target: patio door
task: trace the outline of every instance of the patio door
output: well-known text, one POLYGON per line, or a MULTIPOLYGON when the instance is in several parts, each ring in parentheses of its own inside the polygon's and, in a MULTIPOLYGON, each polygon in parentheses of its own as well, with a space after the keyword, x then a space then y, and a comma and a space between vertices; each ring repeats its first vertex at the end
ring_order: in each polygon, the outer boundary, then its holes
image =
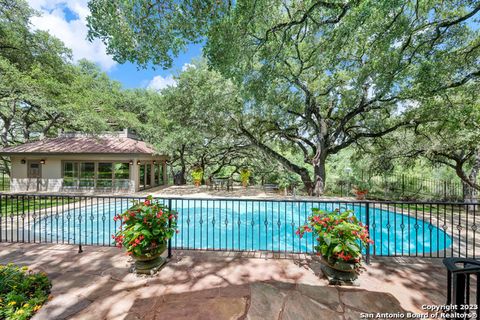
POLYGON ((146 164, 145 175, 145 188, 150 188, 152 186, 151 183, 152 182, 151 179, 151 164, 146 164))
POLYGON ((139 189, 141 190, 149 188, 152 186, 152 181, 151 177, 152 173, 152 165, 147 163, 145 163, 139 165, 139 189))
POLYGON ((27 176, 29 179, 29 184, 28 189, 32 188, 36 190, 34 191, 39 191, 39 187, 41 178, 41 166, 40 161, 29 161, 28 168, 27 176))
POLYGON ((141 164, 140 166, 139 164, 139 189, 141 190, 145 189, 145 164, 141 164))

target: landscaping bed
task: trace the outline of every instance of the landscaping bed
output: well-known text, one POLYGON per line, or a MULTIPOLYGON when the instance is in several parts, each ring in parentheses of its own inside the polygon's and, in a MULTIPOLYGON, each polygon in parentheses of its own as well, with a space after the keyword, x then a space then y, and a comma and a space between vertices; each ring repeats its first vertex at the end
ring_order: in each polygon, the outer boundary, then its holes
POLYGON ((48 300, 51 287, 50 281, 45 273, 36 273, 28 269, 28 267, 20 267, 13 264, 0 265, 0 319, 30 319, 42 306, 48 300))

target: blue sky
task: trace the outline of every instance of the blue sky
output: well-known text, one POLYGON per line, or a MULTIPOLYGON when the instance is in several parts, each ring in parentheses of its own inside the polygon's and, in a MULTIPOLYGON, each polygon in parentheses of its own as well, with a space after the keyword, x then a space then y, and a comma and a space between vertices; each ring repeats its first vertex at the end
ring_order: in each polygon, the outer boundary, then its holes
POLYGON ((113 79, 119 81, 127 88, 141 87, 145 87, 149 84, 159 83, 159 81, 170 82, 171 76, 176 74, 188 65, 193 60, 200 58, 202 54, 202 45, 198 44, 191 44, 188 48, 186 52, 175 58, 171 69, 165 70, 158 68, 154 70, 150 67, 146 69, 141 69, 139 70, 136 64, 127 63, 122 65, 118 64, 106 73, 113 79))
POLYGON ((31 7, 38 11, 42 15, 31 18, 32 28, 48 31, 53 35, 57 37, 64 42, 66 46, 72 49, 74 61, 84 58, 94 62, 113 79, 122 83, 125 88, 142 88, 149 87, 155 89, 161 89, 168 85, 174 84, 174 79, 171 77, 179 72, 184 68, 194 59, 200 58, 202 53, 202 44, 193 44, 188 47, 186 51, 178 56, 174 61, 172 68, 167 70, 159 69, 153 70, 152 68, 140 69, 134 64, 128 63, 120 65, 113 60, 112 57, 106 54, 105 45, 98 40, 91 42, 86 40, 87 31, 86 18, 89 14, 88 5, 88 0, 27 0, 31 7))

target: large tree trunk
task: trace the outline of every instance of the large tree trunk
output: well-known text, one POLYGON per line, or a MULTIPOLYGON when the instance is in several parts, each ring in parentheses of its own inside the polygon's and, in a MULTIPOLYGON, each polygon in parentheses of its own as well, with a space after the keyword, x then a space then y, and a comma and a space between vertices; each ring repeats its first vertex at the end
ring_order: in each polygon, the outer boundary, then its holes
POLYGON ((177 185, 185 185, 186 183, 186 176, 185 178, 186 171, 185 152, 185 145, 182 145, 180 152, 179 158, 180 162, 180 171, 175 173, 174 178, 174 184, 177 185))
MULTIPOLYGON (((477 202, 477 199, 478 191, 467 183, 463 181, 462 180, 463 190, 463 198, 464 202, 469 203, 473 203, 477 202)), ((480 170, 480 149, 479 149, 476 154, 475 162, 470 172, 468 177, 469 181, 474 182, 472 183, 477 183, 477 180, 478 174, 480 170)), ((474 210, 473 206, 469 206, 469 210, 474 210)))
POLYGON ((465 172, 464 167, 465 161, 461 161, 457 158, 453 158, 455 165, 452 165, 457 175, 462 181, 464 183, 468 185, 472 188, 477 190, 477 192, 480 191, 480 185, 477 181, 477 176, 480 169, 480 148, 477 148, 475 155, 474 163, 471 171, 469 175, 465 172), (474 180, 471 178, 475 178, 474 180))
POLYGON ((204 185, 205 183, 205 178, 206 174, 205 176, 206 166, 205 161, 205 157, 204 154, 201 158, 200 165, 200 167, 203 173, 201 181, 201 184, 204 185))
POLYGON ((314 166, 314 179, 315 183, 313 193, 313 195, 320 196, 324 194, 325 192, 325 188, 326 184, 325 183, 326 179, 325 162, 326 161, 322 161, 322 162, 315 165, 314 166))
POLYGON ((299 175, 303 183, 305 188, 308 195, 313 195, 314 189, 314 184, 307 169, 299 166, 293 163, 289 160, 257 139, 245 128, 241 124, 240 127, 241 131, 248 137, 251 142, 263 152, 267 155, 278 161, 281 164, 287 169, 299 175))
POLYGON ((180 185, 185 185, 187 183, 185 175, 186 175, 186 167, 184 161, 181 166, 181 168, 179 172, 177 172, 177 184, 180 185))
POLYGON ((301 172, 297 172, 295 173, 299 174, 304 185, 306 191, 308 195, 314 195, 314 184, 307 170, 302 170, 301 172))
MULTIPOLYGON (((2 117, 3 126, 1 130, 0 131, 0 146, 5 147, 9 146, 9 142, 8 137, 11 126, 11 118, 2 117)), ((0 158, 2 162, 2 166, 6 173, 10 175, 10 161, 6 159, 8 158, 2 157, 0 157, 0 158)))
POLYGON ((325 190, 325 185, 326 173, 325 168, 326 160, 326 156, 325 152, 321 152, 323 153, 317 153, 313 159, 312 163, 314 170, 314 182, 315 182, 313 191, 313 195, 318 196, 320 196, 324 194, 325 190))
POLYGON ((3 124, 3 128, 1 130, 0 136, 0 140, 2 147, 6 147, 10 145, 9 144, 8 136, 11 125, 11 119, 4 117, 2 117, 3 124))
POLYGON ((0 157, 1 161, 0 170, 0 172, 3 171, 10 176, 10 161, 3 157, 0 157))

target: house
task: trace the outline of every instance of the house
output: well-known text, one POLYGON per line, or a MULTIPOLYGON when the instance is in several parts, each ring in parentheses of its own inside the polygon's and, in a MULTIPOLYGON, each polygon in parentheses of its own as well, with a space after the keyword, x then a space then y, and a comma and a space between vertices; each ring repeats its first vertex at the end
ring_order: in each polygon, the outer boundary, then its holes
POLYGON ((120 132, 106 133, 96 135, 81 133, 61 133, 55 138, 45 138, 40 140, 6 148, 0 149, 0 156, 11 157, 10 188, 11 192, 91 192, 95 191, 112 193, 127 192, 134 192, 165 184, 167 180, 166 162, 168 157, 164 155, 158 155, 153 148, 130 132, 126 130, 120 132))

